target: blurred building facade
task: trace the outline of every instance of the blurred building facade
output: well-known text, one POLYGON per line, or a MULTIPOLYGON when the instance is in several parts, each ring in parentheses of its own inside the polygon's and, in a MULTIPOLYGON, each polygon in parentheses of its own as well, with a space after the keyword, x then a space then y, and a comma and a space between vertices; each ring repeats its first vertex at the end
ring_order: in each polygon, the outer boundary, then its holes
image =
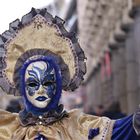
POLYGON ((79 31, 80 41, 82 46, 86 53, 87 59, 87 72, 85 85, 88 102, 89 107, 99 104, 103 104, 107 107, 112 103, 116 101, 120 103, 122 111, 126 113, 131 113, 135 111, 138 106, 140 102, 140 54, 139 56, 140 48, 140 41, 139 37, 140 33, 140 10, 139 6, 140 2, 139 0, 114 0, 110 2, 109 0, 88 0, 84 1, 78 0, 78 15, 79 31))
POLYGON ((47 5, 47 10, 54 16, 58 16, 64 20, 65 20, 65 27, 68 31, 73 32, 71 31, 77 32, 77 1, 75 0, 53 0, 53 1, 48 7, 47 5))
POLYGON ((114 0, 110 2, 109 0, 83 0, 85 1, 77 0, 54 0, 54 3, 47 8, 49 11, 55 15, 57 15, 66 20, 66 28, 70 31, 78 31, 78 35, 80 43, 85 52, 87 59, 87 74, 85 78, 85 82, 84 86, 85 92, 81 96, 86 93, 86 100, 88 101, 83 103, 87 108, 91 108, 96 105, 103 104, 107 108, 114 102, 119 101, 121 108, 124 113, 131 113, 135 111, 138 106, 140 102, 140 95, 139 91, 140 87, 140 66, 139 53, 140 49, 139 44, 139 31, 140 25, 139 20, 139 8, 140 0, 114 0), (78 24, 78 30, 77 27, 77 22, 78 24))

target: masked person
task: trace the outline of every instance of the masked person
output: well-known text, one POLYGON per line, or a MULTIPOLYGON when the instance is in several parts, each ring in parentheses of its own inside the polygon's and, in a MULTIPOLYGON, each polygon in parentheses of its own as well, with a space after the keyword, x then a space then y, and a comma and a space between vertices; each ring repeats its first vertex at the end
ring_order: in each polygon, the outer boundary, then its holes
POLYGON ((102 140, 137 140, 139 134, 140 122, 139 112, 132 116, 127 117, 123 119, 115 121, 105 117, 100 117, 89 115, 87 115, 76 109, 69 112, 66 112, 63 107, 59 102, 63 90, 68 91, 74 91, 81 83, 86 72, 85 60, 85 56, 76 39, 75 35, 66 31, 63 25, 64 21, 58 17, 53 18, 51 14, 48 13, 46 9, 40 9, 42 10, 32 8, 31 12, 22 17, 21 21, 17 19, 14 22, 10 23, 9 30, 3 33, 0 38, 0 49, 2 53, 0 53, 0 85, 6 93, 17 96, 21 96, 24 102, 24 109, 18 114, 14 114, 0 110, 0 140, 85 140, 89 139, 102 140))

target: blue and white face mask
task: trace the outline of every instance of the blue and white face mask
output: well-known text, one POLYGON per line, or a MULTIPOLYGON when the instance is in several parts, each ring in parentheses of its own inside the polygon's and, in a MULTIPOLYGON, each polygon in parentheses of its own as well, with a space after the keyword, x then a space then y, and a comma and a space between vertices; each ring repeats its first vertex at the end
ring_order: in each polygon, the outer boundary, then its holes
POLYGON ((38 108, 42 108, 42 109, 47 107, 47 106, 51 101, 54 96, 55 96, 56 92, 56 85, 57 87, 56 80, 56 74, 55 70, 48 62, 42 61, 41 60, 39 61, 33 62, 28 65, 25 72, 25 88, 26 96, 29 102, 34 106, 38 108))

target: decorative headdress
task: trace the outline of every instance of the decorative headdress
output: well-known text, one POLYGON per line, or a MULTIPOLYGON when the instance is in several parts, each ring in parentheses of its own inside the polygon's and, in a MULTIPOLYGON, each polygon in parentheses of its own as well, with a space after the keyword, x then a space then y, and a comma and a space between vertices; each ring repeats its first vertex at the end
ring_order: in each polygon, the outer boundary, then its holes
POLYGON ((19 70, 23 64, 27 59, 31 59, 38 56, 52 56, 58 59, 57 63, 60 67, 62 75, 62 85, 64 90, 75 90, 80 85, 84 75, 86 73, 85 58, 84 53, 80 47, 74 33, 68 33, 64 27, 64 21, 58 17, 53 18, 52 15, 47 12, 47 9, 36 9, 32 8, 32 9, 29 13, 22 17, 21 21, 18 19, 9 24, 9 30, 5 31, 0 37, 0 85, 6 93, 15 95, 19 95, 18 86, 19 86, 18 81, 20 75, 19 70))

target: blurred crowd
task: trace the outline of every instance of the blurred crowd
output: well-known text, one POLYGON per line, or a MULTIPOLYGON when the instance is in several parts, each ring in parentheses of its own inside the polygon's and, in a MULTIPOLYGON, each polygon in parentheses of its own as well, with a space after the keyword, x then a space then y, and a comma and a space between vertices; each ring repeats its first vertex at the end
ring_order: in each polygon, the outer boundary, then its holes
POLYGON ((88 99, 87 101, 86 98, 86 93, 82 94, 80 93, 82 92, 77 91, 76 93, 72 94, 67 92, 63 93, 61 102, 65 105, 65 109, 67 110, 76 109, 74 108, 81 109, 82 109, 84 113, 92 115, 101 116, 109 117, 111 119, 119 119, 126 116, 128 114, 123 113, 121 110, 121 109, 120 105, 118 101, 110 103, 108 107, 105 106, 107 105, 101 104, 97 104, 96 106, 96 104, 92 106, 93 105, 87 106, 88 99))
POLYGON ((85 112, 92 115, 101 116, 105 116, 110 118, 111 119, 118 119, 122 118, 126 116, 126 114, 122 113, 120 107, 119 103, 117 102, 113 102, 110 106, 110 107, 106 109, 104 106, 105 105, 97 105, 92 108, 95 108, 88 111, 90 112, 85 112))

